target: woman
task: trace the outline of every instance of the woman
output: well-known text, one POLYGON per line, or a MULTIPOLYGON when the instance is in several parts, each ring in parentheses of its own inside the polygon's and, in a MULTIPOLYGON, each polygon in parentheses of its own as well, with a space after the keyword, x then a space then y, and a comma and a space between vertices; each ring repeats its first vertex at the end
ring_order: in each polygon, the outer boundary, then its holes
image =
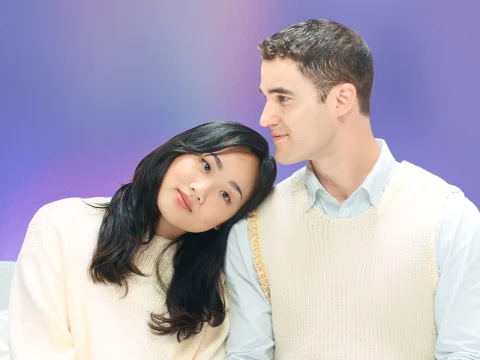
POLYGON ((136 168, 132 181, 119 189, 111 199, 66 199, 43 206, 31 221, 16 267, 11 294, 10 331, 12 359, 29 359, 224 359, 224 344, 228 331, 227 308, 223 277, 224 258, 228 233, 233 224, 257 206, 271 190, 276 174, 276 166, 265 139, 254 131, 238 123, 228 122, 215 122, 199 126, 176 136, 145 157, 136 168))

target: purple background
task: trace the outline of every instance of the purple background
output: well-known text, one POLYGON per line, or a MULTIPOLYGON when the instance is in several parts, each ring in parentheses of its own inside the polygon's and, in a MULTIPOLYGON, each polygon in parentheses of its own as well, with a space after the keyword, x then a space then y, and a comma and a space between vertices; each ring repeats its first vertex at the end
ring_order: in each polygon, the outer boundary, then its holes
MULTIPOLYGON (((480 47, 478 21, 479 1, 387 1, 381 0, 293 1, 136 1, 28 2, 7 0, 0 3, 0 201, 0 260, 16 260, 29 220, 42 204, 66 197, 111 196, 120 184, 129 180, 138 161, 150 151, 175 134, 200 123, 215 120, 238 120, 268 135, 258 124, 264 101, 258 91, 260 58, 256 47, 262 38, 293 24, 309 18, 327 18, 341 22, 357 31, 366 39, 374 55, 376 70, 372 107, 372 120, 375 136, 386 139, 397 160, 406 159, 433 172, 461 188, 475 204, 480 204, 480 171, 478 166, 480 122, 477 103, 480 80, 480 47)), ((280 167, 279 181, 299 166, 280 167)))

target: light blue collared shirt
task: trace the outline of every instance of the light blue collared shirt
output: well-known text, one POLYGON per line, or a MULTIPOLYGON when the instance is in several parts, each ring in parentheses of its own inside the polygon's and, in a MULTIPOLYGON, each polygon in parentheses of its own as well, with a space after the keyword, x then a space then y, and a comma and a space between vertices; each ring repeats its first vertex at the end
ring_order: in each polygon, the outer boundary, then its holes
MULTIPOLYGON (((480 360, 480 213, 473 203, 460 192, 455 192, 450 195, 444 205, 437 236, 437 258, 439 277, 435 297, 435 318, 438 335, 434 356, 439 360, 480 360)), ((227 341, 227 360, 247 359, 252 360, 273 359, 274 347, 271 307, 262 290, 254 267, 248 235, 246 220, 242 220, 233 227, 229 237, 226 261, 226 274, 230 306, 230 332, 227 341)), ((372 206, 378 207, 381 196, 398 164, 383 140, 378 140, 381 150, 378 161, 363 183, 347 200, 340 204, 325 190, 316 177, 311 166, 307 164, 304 181, 309 194, 305 209, 307 212, 312 206, 316 206, 329 216, 339 218, 350 218, 361 214, 372 206)))

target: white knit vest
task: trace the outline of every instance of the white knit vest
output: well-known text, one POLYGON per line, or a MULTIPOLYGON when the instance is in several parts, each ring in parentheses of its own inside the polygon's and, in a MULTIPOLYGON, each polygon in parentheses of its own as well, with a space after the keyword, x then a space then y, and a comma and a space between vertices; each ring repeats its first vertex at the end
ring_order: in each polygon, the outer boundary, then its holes
POLYGON ((276 186, 272 194, 257 211, 249 215, 248 226, 255 266, 267 299, 271 301, 276 360, 331 360, 335 359, 404 360, 434 359, 434 348, 437 336, 434 315, 434 297, 438 275, 435 249, 437 228, 443 205, 448 195, 455 189, 437 177, 404 161, 398 165, 383 194, 378 208, 372 207, 361 215, 348 219, 331 219, 315 206, 308 211, 303 210, 308 196, 304 183, 304 168, 276 186))

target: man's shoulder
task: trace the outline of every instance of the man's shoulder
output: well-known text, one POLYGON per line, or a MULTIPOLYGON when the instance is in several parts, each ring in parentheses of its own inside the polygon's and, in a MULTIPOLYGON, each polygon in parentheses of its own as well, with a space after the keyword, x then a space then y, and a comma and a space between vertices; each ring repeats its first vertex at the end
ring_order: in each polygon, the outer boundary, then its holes
POLYGON ((259 206, 256 211, 263 209, 269 204, 273 201, 292 202, 298 202, 302 203, 307 200, 303 198, 307 195, 307 191, 305 185, 305 179, 304 181, 306 167, 304 166, 296 171, 286 178, 275 185, 270 193, 263 202, 259 206))
POLYGON ((274 186, 274 190, 282 187, 292 185, 290 184, 301 182, 303 183, 304 181, 306 166, 304 166, 294 172, 289 176, 274 186))
POLYGON ((415 181, 420 181, 428 184, 429 188, 437 190, 437 189, 441 189, 448 193, 462 193, 461 189, 455 185, 451 184, 444 179, 430 171, 422 167, 417 165, 411 164, 414 168, 415 181))

